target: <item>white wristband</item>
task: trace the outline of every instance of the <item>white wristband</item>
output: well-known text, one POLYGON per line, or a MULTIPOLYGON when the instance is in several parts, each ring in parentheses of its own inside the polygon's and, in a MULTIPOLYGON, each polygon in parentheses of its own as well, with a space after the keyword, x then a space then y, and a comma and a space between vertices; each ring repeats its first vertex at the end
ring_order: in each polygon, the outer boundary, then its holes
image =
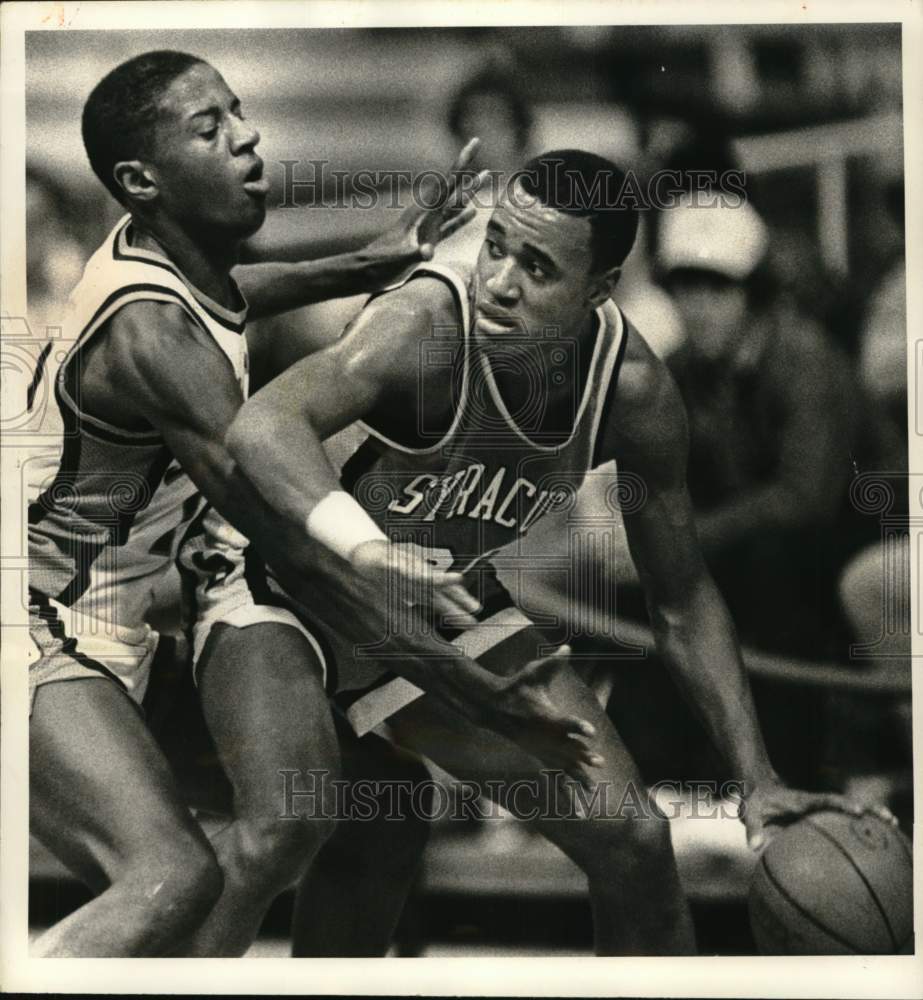
POLYGON ((311 511, 306 520, 306 529, 309 535, 348 562, 354 550, 362 543, 375 540, 387 541, 387 537, 357 502, 346 491, 331 491, 311 511))

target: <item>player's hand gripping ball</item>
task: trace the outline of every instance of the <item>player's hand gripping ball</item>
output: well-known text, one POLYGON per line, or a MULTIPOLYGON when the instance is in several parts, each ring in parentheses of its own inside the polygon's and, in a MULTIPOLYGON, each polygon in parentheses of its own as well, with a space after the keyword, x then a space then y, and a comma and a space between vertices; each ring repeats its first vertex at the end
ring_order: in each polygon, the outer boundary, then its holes
POLYGON ((912 852, 908 839, 895 826, 870 811, 858 816, 838 810, 810 813, 775 835, 762 855, 751 882, 749 901, 750 922, 760 954, 816 955, 913 953, 913 911, 912 852))

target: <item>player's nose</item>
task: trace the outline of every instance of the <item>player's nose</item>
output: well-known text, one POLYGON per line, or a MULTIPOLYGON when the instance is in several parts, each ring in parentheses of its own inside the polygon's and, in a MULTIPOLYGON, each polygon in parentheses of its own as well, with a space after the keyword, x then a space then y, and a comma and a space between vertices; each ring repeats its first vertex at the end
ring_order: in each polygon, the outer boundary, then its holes
POLYGON ((511 302, 519 298, 519 288, 515 271, 515 262, 508 258, 499 263, 496 269, 490 274, 485 284, 487 291, 499 302, 511 302))
POLYGON ((238 153, 244 150, 254 148, 259 142, 261 137, 259 131, 246 120, 240 119, 235 119, 234 131, 232 135, 233 151, 238 153))

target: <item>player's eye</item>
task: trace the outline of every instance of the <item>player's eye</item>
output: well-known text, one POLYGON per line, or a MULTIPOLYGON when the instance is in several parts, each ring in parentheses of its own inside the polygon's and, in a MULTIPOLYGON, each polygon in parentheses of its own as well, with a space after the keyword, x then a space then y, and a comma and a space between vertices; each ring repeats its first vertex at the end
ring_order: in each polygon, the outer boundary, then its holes
POLYGON ((204 139, 208 140, 213 138, 217 135, 218 125, 216 122, 211 125, 199 130, 198 135, 204 139))
POLYGON ((542 265, 535 261, 531 261, 527 263, 526 268, 527 273, 534 279, 538 281, 543 281, 549 277, 549 273, 542 265))
POLYGON ((502 257, 503 253, 502 249, 493 239, 487 238, 485 242, 487 247, 488 255, 494 259, 498 259, 502 257))

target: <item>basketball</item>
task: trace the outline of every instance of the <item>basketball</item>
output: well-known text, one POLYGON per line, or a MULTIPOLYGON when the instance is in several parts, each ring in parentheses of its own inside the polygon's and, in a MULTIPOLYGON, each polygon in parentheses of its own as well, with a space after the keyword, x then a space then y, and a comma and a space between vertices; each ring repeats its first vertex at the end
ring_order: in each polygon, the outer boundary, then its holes
POLYGON ((858 817, 829 810, 803 817, 775 837, 764 852, 751 881, 749 900, 750 922, 759 953, 805 955, 913 953, 913 896, 911 844, 902 833, 870 813, 858 817))

